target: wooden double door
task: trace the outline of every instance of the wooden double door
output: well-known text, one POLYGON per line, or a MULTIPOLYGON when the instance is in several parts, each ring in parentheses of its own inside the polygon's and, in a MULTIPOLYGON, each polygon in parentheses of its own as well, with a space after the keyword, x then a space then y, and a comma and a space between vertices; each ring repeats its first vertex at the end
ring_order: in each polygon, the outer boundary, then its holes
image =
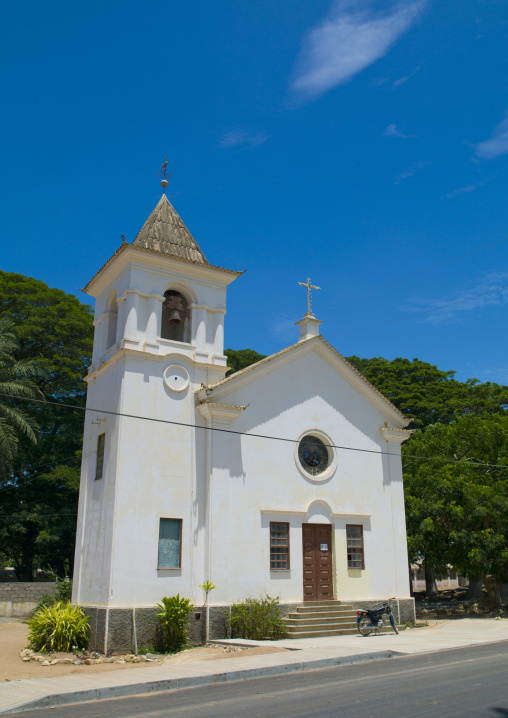
POLYGON ((332 526, 328 524, 302 524, 303 555, 303 589, 304 601, 333 601, 332 541, 332 526))

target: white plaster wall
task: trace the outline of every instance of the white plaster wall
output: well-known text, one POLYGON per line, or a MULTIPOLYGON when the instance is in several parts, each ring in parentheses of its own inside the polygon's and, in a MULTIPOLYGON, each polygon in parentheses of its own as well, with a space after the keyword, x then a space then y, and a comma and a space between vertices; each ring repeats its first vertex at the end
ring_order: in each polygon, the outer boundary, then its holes
MULTIPOLYGON (((339 449, 337 469, 332 477, 320 483, 303 477, 295 464, 295 444, 285 442, 231 435, 226 449, 223 440, 214 439, 214 463, 213 562, 212 581, 218 585, 212 600, 218 604, 266 593, 280 596, 283 602, 303 601, 301 524, 305 522, 333 524, 336 599, 341 600, 409 595, 403 497, 400 458, 339 449), (287 572, 269 572, 269 521, 290 521, 291 569, 287 572), (346 526, 350 523, 364 526, 365 571, 347 570, 346 526), (333 513, 350 513, 349 518, 333 517, 333 513), (384 464, 387 457, 391 463, 392 477, 384 464), (355 514, 372 514, 370 519, 356 518, 355 514), (306 512, 310 504, 311 510, 303 516, 291 512, 306 512), (268 508, 276 513, 265 514, 268 508)), ((305 431, 320 430, 329 436, 333 444, 375 451, 389 451, 380 431, 386 417, 380 413, 320 356, 314 353, 299 356, 251 383, 220 398, 225 403, 250 405, 233 424, 234 430, 294 439, 305 431)), ((394 447, 394 453, 400 454, 400 447, 394 447)))
POLYGON ((86 412, 85 421, 75 557, 73 591, 73 600, 84 604, 107 605, 109 593, 111 558, 117 478, 117 452, 119 433, 119 418, 110 414, 103 414, 99 410, 117 411, 120 405, 123 372, 120 361, 113 366, 109 372, 100 374, 88 384, 87 407, 95 410, 86 412), (97 439, 101 433, 105 433, 105 444, 103 478, 96 481, 97 439))

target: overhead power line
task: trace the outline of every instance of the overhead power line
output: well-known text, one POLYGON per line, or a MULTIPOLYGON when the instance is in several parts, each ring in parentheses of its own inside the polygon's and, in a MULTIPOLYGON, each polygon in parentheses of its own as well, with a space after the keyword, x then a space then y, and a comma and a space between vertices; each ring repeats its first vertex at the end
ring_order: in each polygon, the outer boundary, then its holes
MULTIPOLYGON (((52 405, 63 408, 76 409, 82 411, 134 419, 140 421, 147 421, 208 431, 212 431, 268 440, 280 441, 295 444, 299 444, 302 440, 240 431, 231 429, 227 429, 157 418, 130 414, 107 410, 48 401, 21 397, 15 397, 19 400, 52 405)), ((430 460, 448 463, 458 463, 471 466, 481 466, 508 469, 508 465, 501 465, 482 462, 467 462, 457 459, 449 459, 441 457, 434 457, 411 455, 412 459, 430 460)), ((327 447, 342 450, 355 451, 363 453, 391 456, 400 456, 391 452, 323 443, 327 447)), ((10 396, 0 392, 1 396, 10 396)))

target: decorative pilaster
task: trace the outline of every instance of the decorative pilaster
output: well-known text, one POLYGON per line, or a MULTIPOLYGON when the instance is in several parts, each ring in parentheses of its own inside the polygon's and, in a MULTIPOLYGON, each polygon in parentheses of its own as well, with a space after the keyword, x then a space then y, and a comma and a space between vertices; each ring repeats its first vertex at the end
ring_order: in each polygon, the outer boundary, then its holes
POLYGON ((214 356, 223 356, 224 348, 224 320, 225 310, 217 310, 215 316, 216 318, 214 342, 214 346, 213 350, 214 356))
POLYGON ((148 297, 147 321, 146 332, 145 348, 158 351, 159 347, 156 339, 160 336, 160 324, 162 312, 162 305, 164 298, 157 295, 152 295, 148 297))
POLYGON ((207 307, 200 305, 192 305, 192 327, 194 338, 197 359, 201 358, 207 362, 209 353, 207 350, 206 336, 207 314, 207 307))
POLYGON ((401 453, 401 444, 414 432, 409 430, 390 428, 385 421, 385 426, 380 429, 386 442, 386 448, 384 458, 385 471, 388 475, 389 481, 392 513, 391 520, 392 526, 395 581, 395 596, 400 597, 410 596, 409 580, 407 562, 407 542, 401 453))
POLYGON ((124 343, 128 343, 130 345, 139 345, 138 333, 139 294, 133 290, 127 290, 125 297, 125 313, 126 317, 125 322, 124 343))

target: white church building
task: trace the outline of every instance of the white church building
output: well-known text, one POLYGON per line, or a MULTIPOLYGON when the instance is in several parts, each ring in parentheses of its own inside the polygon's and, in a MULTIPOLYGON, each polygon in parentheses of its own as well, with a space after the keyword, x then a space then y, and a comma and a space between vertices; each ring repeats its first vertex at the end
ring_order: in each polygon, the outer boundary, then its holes
POLYGON ((86 378, 88 387, 75 559, 73 601, 85 607, 92 619, 92 645, 101 650, 123 650, 152 642, 155 607, 162 597, 180 594, 196 604, 191 620, 191 637, 202 634, 204 594, 199 586, 209 579, 216 587, 210 595, 210 637, 223 637, 228 627, 224 616, 232 603, 266 594, 279 597, 283 613, 312 602, 335 601, 356 607, 391 598, 398 621, 414 618, 414 605, 410 593, 400 444, 409 436, 408 420, 321 336, 319 320, 309 311, 297 325, 294 344, 230 376, 224 351, 224 326, 227 286, 242 274, 210 263, 164 194, 131 245, 125 241, 84 288, 95 300, 95 333, 92 363, 86 378))

